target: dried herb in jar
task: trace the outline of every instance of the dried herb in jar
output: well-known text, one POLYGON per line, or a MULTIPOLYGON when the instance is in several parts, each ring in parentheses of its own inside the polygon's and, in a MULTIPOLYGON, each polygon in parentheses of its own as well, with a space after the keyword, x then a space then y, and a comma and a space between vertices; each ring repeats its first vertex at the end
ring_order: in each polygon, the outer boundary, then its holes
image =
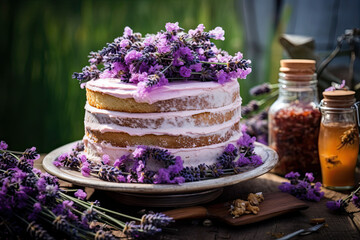
POLYGON ((307 172, 307 171, 316 172, 320 172, 320 168, 317 143, 318 139, 321 115, 318 109, 314 108, 311 106, 303 106, 295 105, 291 107, 281 109, 273 115, 271 126, 272 135, 274 139, 272 147, 276 150, 279 156, 279 162, 274 171, 279 174, 285 174, 290 171, 307 172))

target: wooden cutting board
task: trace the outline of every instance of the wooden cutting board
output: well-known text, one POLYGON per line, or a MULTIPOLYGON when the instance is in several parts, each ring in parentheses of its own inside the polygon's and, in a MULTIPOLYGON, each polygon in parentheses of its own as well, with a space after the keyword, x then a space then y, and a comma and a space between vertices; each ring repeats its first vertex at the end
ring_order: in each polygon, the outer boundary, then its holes
POLYGON ((267 219, 287 213, 299 210, 303 210, 309 207, 306 203, 287 193, 279 192, 272 193, 264 194, 264 201, 259 205, 260 211, 257 215, 251 214, 247 215, 243 215, 237 218, 233 218, 229 211, 231 203, 231 201, 227 202, 204 206, 198 206, 182 208, 162 212, 166 215, 172 217, 176 220, 198 218, 213 218, 218 219, 230 225, 235 226, 239 226, 261 221, 267 219))

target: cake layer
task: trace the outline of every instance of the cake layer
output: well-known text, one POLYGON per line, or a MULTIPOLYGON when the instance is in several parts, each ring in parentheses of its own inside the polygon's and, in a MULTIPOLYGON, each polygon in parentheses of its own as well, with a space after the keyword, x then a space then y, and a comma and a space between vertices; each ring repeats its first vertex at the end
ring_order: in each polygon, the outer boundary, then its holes
MULTIPOLYGON (((127 113, 107 110, 94 108, 87 103, 85 107, 85 128, 91 125, 98 129, 103 128, 114 129, 131 128, 138 129, 139 131, 146 130, 169 131, 169 130, 174 131, 176 128, 181 129, 191 129, 205 127, 214 126, 226 123, 239 121, 241 117, 241 100, 239 99, 231 104, 222 108, 175 112, 159 113, 127 113)), ((123 129, 124 132, 129 130, 123 129)))
POLYGON ((239 98, 239 84, 235 79, 222 85, 216 82, 208 82, 206 83, 194 81, 173 82, 168 85, 155 89, 145 98, 137 98, 136 85, 120 82, 119 79, 98 79, 100 80, 90 81, 86 84, 87 100, 90 105, 97 108, 123 112, 136 113, 172 112, 181 111, 194 110, 211 109, 223 107, 231 104, 239 98))
MULTIPOLYGON (((216 162, 217 157, 221 155, 226 147, 230 143, 235 145, 237 140, 240 138, 241 134, 240 132, 239 135, 233 137, 227 141, 219 144, 207 145, 209 146, 194 148, 183 148, 175 149, 167 148, 168 151, 175 156, 180 156, 184 162, 184 166, 196 166, 200 164, 205 164, 210 165, 216 162)), ((117 159, 124 155, 127 155, 134 151, 136 147, 117 147, 105 142, 95 142, 85 136, 83 140, 85 147, 87 156, 93 161, 99 162, 104 154, 109 155, 111 164, 117 159)))
MULTIPOLYGON (((240 125, 238 121, 234 125, 215 131, 210 131, 210 133, 204 134, 197 134, 171 135, 167 134, 159 135, 152 134, 138 135, 132 135, 128 133, 124 132, 102 132, 98 130, 93 130, 89 128, 85 129, 87 137, 95 142, 100 142, 104 141, 110 143, 114 146, 121 147, 143 145, 154 146, 158 146, 164 148, 188 148, 201 147, 225 142, 240 132, 240 125)), ((176 134, 176 131, 173 132, 176 134)))

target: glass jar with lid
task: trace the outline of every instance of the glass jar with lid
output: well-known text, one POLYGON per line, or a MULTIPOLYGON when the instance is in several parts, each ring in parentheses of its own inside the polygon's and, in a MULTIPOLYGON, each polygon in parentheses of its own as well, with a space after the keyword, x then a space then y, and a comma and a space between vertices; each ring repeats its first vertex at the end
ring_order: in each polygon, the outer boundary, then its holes
POLYGON ((355 103, 354 91, 342 90, 336 90, 323 92, 324 99, 322 101, 320 105, 321 112, 322 114, 319 138, 319 154, 320 158, 323 184, 325 187, 337 190, 345 190, 353 188, 355 184, 355 170, 358 156, 359 146, 359 139, 357 105, 353 104, 355 103))
POLYGON ((272 105, 269 110, 269 146, 276 150, 279 156, 279 162, 273 170, 276 174, 284 175, 291 171, 296 171, 301 173, 312 172, 316 175, 320 172, 320 165, 318 153, 318 138, 321 114, 318 108, 318 103, 317 80, 315 70, 315 61, 306 59, 287 59, 280 61, 279 86, 279 94, 278 98, 272 105))

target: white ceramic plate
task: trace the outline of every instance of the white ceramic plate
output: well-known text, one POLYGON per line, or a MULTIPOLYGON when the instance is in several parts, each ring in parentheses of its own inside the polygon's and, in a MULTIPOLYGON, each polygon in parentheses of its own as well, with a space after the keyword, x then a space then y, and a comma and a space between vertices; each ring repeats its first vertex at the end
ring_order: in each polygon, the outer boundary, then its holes
POLYGON ((72 147, 77 143, 77 141, 65 145, 58 148, 49 153, 43 160, 43 166, 46 171, 60 179, 70 182, 76 185, 94 188, 100 190, 112 191, 126 193, 149 194, 173 194, 199 192, 219 188, 232 185, 251 179, 255 178, 264 174, 271 170, 275 166, 278 161, 278 155, 274 150, 262 144, 255 142, 255 152, 262 157, 264 163, 256 168, 242 173, 213 179, 184 183, 180 185, 174 184, 153 184, 131 183, 119 183, 103 181, 95 177, 85 177, 79 172, 63 168, 57 168, 53 163, 54 160, 63 153, 70 152, 72 147))

